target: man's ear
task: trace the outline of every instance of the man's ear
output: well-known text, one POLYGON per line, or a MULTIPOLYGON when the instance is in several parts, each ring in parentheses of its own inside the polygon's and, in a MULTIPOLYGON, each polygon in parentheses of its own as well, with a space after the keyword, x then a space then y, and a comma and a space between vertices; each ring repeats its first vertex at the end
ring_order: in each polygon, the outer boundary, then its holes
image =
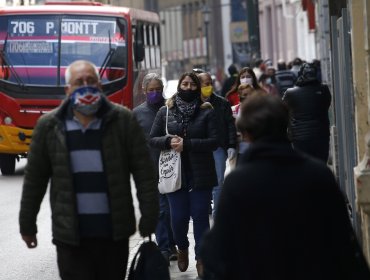
POLYGON ((70 94, 70 85, 65 85, 64 90, 66 94, 66 96, 69 96, 70 94))

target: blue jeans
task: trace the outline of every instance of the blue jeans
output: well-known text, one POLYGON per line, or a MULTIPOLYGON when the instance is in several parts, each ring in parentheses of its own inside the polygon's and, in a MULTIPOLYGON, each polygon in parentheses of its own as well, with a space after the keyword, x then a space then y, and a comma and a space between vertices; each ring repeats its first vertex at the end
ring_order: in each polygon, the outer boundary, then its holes
POLYGON ((170 252, 171 247, 175 246, 175 243, 173 238, 173 234, 171 226, 170 215, 170 210, 168 201, 167 196, 163 194, 159 194, 159 200, 160 206, 159 213, 159 217, 157 225, 155 234, 157 243, 160 250, 160 251, 165 252, 170 252))
POLYGON ((226 152, 224 148, 219 147, 218 149, 213 152, 213 155, 215 163, 215 167, 217 175, 218 185, 214 187, 212 191, 213 201, 213 209, 212 213, 214 219, 216 214, 219 200, 219 198, 222 188, 224 180, 224 175, 226 167, 227 152, 226 152))
POLYGON ((189 248, 189 241, 187 235, 188 234, 190 217, 192 217, 195 243, 195 259, 199 257, 200 243, 204 233, 209 230, 210 226, 209 221, 209 216, 208 212, 211 198, 211 190, 194 190, 190 191, 186 188, 182 188, 175 192, 167 194, 170 208, 172 228, 175 241, 179 249, 182 250, 189 248))

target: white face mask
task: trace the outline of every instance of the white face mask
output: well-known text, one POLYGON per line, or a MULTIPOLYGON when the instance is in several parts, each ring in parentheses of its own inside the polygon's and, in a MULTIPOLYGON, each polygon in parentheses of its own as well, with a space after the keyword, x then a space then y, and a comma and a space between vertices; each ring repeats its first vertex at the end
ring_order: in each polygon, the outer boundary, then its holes
POLYGON ((241 84, 246 84, 253 85, 253 79, 251 78, 241 78, 240 81, 241 84))

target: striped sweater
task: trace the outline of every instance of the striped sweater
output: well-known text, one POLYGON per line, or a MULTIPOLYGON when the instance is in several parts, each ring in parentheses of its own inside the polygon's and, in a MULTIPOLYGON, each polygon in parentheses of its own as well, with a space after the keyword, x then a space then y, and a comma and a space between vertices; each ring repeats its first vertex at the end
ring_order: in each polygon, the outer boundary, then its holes
POLYGON ((108 198, 108 184, 103 164, 101 151, 102 133, 101 127, 102 119, 94 119, 86 128, 75 118, 70 114, 66 120, 66 135, 70 158, 70 162, 76 196, 78 215, 79 221, 80 237, 95 237, 112 238, 112 228, 111 213, 108 198))

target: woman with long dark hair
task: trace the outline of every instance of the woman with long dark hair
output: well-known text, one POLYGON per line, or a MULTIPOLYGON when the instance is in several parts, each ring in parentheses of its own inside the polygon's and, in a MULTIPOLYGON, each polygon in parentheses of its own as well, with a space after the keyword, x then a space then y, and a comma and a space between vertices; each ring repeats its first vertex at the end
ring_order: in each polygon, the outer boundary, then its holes
POLYGON ((242 84, 247 84, 251 85, 254 89, 261 89, 260 85, 258 83, 256 76, 254 72, 251 68, 247 67, 245 67, 241 69, 235 82, 231 89, 226 93, 225 97, 229 102, 232 106, 239 104, 238 89, 238 87, 242 84))
POLYGON ((189 262, 188 255, 189 242, 187 236, 191 216, 194 230, 196 267, 199 277, 203 275, 203 266, 199 256, 200 241, 203 235, 210 227, 208 214, 212 189, 218 183, 214 164, 213 151, 218 147, 217 132, 217 124, 211 103, 201 102, 201 84, 195 73, 184 73, 180 78, 176 94, 165 103, 168 108, 168 119, 167 126, 169 135, 166 135, 166 122, 167 108, 163 107, 158 111, 150 134, 151 138, 150 143, 153 147, 163 150, 173 149, 181 153, 182 179, 181 189, 167 194, 170 206, 172 228, 176 244, 178 248, 178 269, 183 272, 187 270, 189 262))

